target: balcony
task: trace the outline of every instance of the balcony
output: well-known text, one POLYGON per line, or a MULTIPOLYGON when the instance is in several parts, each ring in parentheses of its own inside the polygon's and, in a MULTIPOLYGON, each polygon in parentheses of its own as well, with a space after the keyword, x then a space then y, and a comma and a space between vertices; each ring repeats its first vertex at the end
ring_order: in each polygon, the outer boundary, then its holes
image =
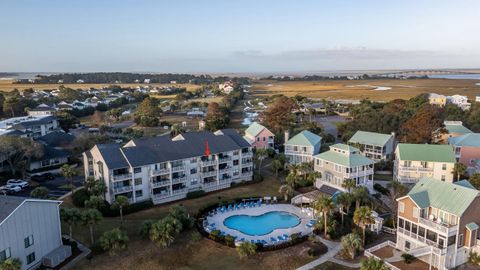
POLYGON ((414 183, 418 182, 419 178, 414 177, 402 176, 396 176, 396 179, 401 182, 404 183, 414 183))
POLYGON ((228 168, 221 169, 219 170, 219 174, 227 173, 231 172, 232 168, 226 167, 228 168))
POLYGON ((253 152, 249 151, 250 152, 242 152, 242 157, 246 158, 251 157, 253 157, 253 152))
POLYGON ((132 174, 130 173, 126 173, 128 174, 124 174, 112 175, 111 176, 113 180, 113 181, 117 181, 130 179, 132 178, 132 174))
POLYGON ((180 183, 186 181, 187 177, 186 176, 182 176, 184 177, 174 178, 172 180, 172 184, 175 184, 180 183))
POLYGON ((151 184, 153 188, 159 187, 163 186, 170 185, 170 181, 168 180, 164 181, 162 181, 152 182, 151 184))
POLYGON ((348 173, 344 173, 344 177, 347 178, 353 178, 365 176, 374 174, 374 173, 373 169, 367 169, 367 170, 356 172, 348 173))
POLYGON ((207 160, 205 161, 201 161, 201 166, 210 166, 215 165, 217 164, 217 160, 207 160))
POLYGON ((170 174, 170 168, 163 168, 165 169, 152 170, 151 173, 152 176, 159 175, 170 174))
POLYGON ((219 159, 219 163, 231 161, 232 159, 232 157, 230 156, 225 156, 220 158, 219 159))
POLYGON ((173 172, 183 171, 187 168, 186 167, 185 165, 178 165, 180 166, 175 166, 171 168, 172 173, 173 172))
POLYGON ((161 199, 171 196, 170 192, 161 192, 163 193, 154 194, 152 195, 154 199, 161 199))
POLYGON ((215 176, 217 175, 217 171, 215 170, 213 171, 201 172, 202 177, 206 177, 215 176))
POLYGON ((433 172, 433 168, 427 167, 426 169, 425 167, 413 166, 407 167, 409 166, 398 166, 398 168, 400 171, 417 172, 433 172))
POLYGON ((451 231, 455 231, 459 228, 458 227, 457 225, 451 225, 443 223, 439 223, 431 220, 420 217, 417 219, 419 220, 419 224, 421 224, 427 227, 427 228, 431 228, 444 234, 448 234, 449 230, 451 231))
POLYGON ((182 189, 173 190, 172 192, 172 196, 173 195, 183 194, 188 192, 188 189, 186 188, 184 188, 182 189))
POLYGON ((209 187, 218 185, 219 184, 215 181, 211 181, 213 182, 205 182, 201 185, 204 187, 209 187))
POLYGON ((122 193, 129 192, 133 190, 133 187, 131 186, 125 186, 121 187, 115 187, 113 188, 113 192, 116 194, 122 193))

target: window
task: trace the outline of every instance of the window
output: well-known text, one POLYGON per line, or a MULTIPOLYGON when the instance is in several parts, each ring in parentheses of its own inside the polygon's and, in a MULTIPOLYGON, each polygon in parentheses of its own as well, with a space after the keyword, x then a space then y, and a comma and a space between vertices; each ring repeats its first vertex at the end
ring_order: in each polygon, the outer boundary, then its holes
POLYGON ((30 264, 34 262, 35 260, 35 252, 31 252, 33 253, 28 254, 26 258, 27 260, 27 264, 30 264))
POLYGON ((406 250, 410 250, 411 245, 409 241, 405 241, 405 248, 406 250))
POLYGON ((191 185, 195 185, 198 184, 198 180, 195 178, 191 179, 191 183, 190 181, 191 185))
POLYGON ((141 173, 142 172, 142 168, 141 167, 137 167, 135 168, 134 169, 134 173, 141 173))
POLYGON ((404 229, 407 231, 410 231, 411 224, 412 223, 406 220, 405 221, 405 225, 404 229))
POLYGON ((448 240, 448 246, 454 245, 455 244, 456 236, 457 235, 453 235, 449 237, 448 240))
POLYGON ((190 170, 190 174, 196 174, 197 173, 197 169, 195 168, 194 168, 190 170))
POLYGON ((400 218, 399 217, 399 221, 397 222, 399 222, 398 226, 401 228, 404 228, 404 220, 400 218))
POLYGON ((135 197, 142 197, 143 195, 143 191, 142 190, 138 190, 136 191, 135 192, 135 197))
POLYGON ((10 248, 6 248, 5 250, 1 251, 0 252, 0 262, 5 260, 11 257, 11 253, 10 248))
POLYGON ((257 137, 257 142, 260 142, 260 137, 257 137))
POLYGON ((239 164, 239 160, 233 160, 233 166, 238 166, 239 164))
POLYGON ((191 160, 190 158, 190 163, 193 164, 195 164, 197 162, 197 158, 192 158, 191 160))
POLYGON ((445 175, 442 175, 441 177, 441 181, 445 181, 446 178, 445 175))
POLYGON ((265 142, 266 141, 266 137, 263 137, 263 141, 265 142))
POLYGON ((425 237, 425 228, 420 226, 419 225, 418 231, 418 235, 422 237, 425 237))
POLYGON ((413 217, 418 218, 419 216, 419 209, 415 207, 413 207, 413 217))
POLYGON ((442 164, 442 170, 446 170, 447 169, 447 165, 446 164, 442 164))
POLYGON ((134 178, 135 185, 141 185, 142 183, 142 178, 136 178, 135 180, 134 178))
POLYGON ((464 245, 464 235, 462 234, 461 233, 458 237, 459 241, 458 239, 458 247, 460 247, 464 245))
POLYGON ((398 209, 400 213, 404 213, 404 210, 405 206, 403 202, 399 202, 398 205, 398 209))
POLYGON ((31 235, 27 237, 24 240, 25 248, 27 248, 33 245, 34 243, 33 235, 31 235))

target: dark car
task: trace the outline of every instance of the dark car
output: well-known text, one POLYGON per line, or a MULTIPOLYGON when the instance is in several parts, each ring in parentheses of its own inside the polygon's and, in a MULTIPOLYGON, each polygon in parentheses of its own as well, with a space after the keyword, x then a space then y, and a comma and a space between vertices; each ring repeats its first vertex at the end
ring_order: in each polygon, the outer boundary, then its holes
POLYGON ((56 178, 55 177, 52 173, 43 173, 45 174, 35 175, 31 176, 31 180, 37 182, 44 182, 48 180, 52 180, 56 178))

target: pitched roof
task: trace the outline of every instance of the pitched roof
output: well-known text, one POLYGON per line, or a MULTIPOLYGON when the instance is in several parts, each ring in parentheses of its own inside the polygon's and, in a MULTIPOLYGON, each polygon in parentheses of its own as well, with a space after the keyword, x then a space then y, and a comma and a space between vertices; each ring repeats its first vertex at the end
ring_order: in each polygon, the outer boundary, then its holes
POLYGON ((351 143, 357 143, 370 145, 379 146, 384 146, 393 135, 391 134, 384 134, 372 132, 362 131, 357 131, 351 138, 349 141, 351 143))
POLYGON ((264 126, 256 122, 253 122, 245 131, 246 134, 249 134, 255 137, 256 136, 265 128, 264 126))
POLYGON ((127 161, 120 150, 120 145, 115 143, 112 143, 108 144, 98 144, 94 147, 97 147, 105 162, 107 167, 110 169, 115 169, 128 167, 129 165, 127 161))
POLYGON ((473 231, 479 229, 479 227, 475 222, 471 222, 467 224, 466 223, 466 227, 471 231, 473 231))
POLYGON ((293 145, 310 146, 314 146, 321 142, 322 137, 319 136, 307 130, 304 130, 290 139, 288 140, 286 144, 293 145))
POLYGON ((317 158, 341 165, 347 167, 356 167, 366 165, 374 164, 374 161, 360 154, 355 153, 345 154, 333 151, 334 150, 329 150, 329 151, 318 154, 313 157, 317 158))
POLYGON ((361 151, 357 148, 346 144, 338 143, 331 146, 330 145, 330 149, 335 148, 351 153, 355 152, 359 152, 361 151))
POLYGON ((437 208, 456 215, 461 215, 469 206, 476 197, 480 195, 479 191, 473 188, 458 184, 445 182, 431 178, 424 177, 417 183, 407 195, 409 197, 421 208, 432 207, 437 208))
POLYGON ((69 143, 69 142, 73 141, 74 137, 73 135, 60 131, 55 131, 47 134, 36 139, 38 141, 40 141, 50 146, 55 147, 65 143, 69 143))
POLYGON ((453 149, 450 145, 442 145, 420 144, 412 144, 400 143, 397 147, 400 160, 417 161, 445 162, 452 163, 456 162, 456 161, 453 149))
POLYGON ((40 161, 49 159, 65 157, 69 157, 70 156, 70 152, 64 149, 51 147, 52 146, 44 146, 44 152, 42 156, 37 158, 32 158, 32 161, 40 161))
POLYGON ((469 133, 456 137, 452 137, 448 139, 449 144, 457 146, 467 146, 480 147, 480 133, 469 133))
POLYGON ((461 124, 445 124, 445 128, 450 134, 454 133, 465 134, 472 133, 472 131, 465 127, 461 124))
POLYGON ((25 199, 25 198, 13 196, 2 196, 4 195, 0 196, 0 223, 4 221, 18 206, 22 204, 25 199))

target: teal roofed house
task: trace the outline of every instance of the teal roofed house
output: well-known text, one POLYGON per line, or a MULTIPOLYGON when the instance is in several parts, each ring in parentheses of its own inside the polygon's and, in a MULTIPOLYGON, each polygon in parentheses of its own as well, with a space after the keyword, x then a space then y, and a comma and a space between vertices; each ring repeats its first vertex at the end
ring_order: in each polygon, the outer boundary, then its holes
POLYGON ((273 149, 274 147, 274 134, 270 131, 264 126, 256 122, 253 122, 245 131, 244 139, 248 141, 252 146, 252 147, 260 149, 273 149))
POLYGON ((357 185, 363 185, 372 189, 373 187, 374 161, 361 154, 358 148, 344 144, 337 144, 330 146, 330 150, 314 156, 314 170, 321 173, 321 177, 316 180, 316 187, 320 188, 325 185, 338 189, 342 191, 347 191, 342 185, 345 179, 355 179, 357 185))
POLYGON ((297 164, 305 162, 312 162, 314 155, 318 154, 320 150, 322 137, 319 136, 307 130, 304 130, 293 137, 289 139, 289 132, 285 132, 285 155, 289 163, 293 164, 297 164))
POLYGON ((409 144, 401 143, 397 145, 395 153, 394 170, 393 174, 395 179, 401 182, 408 183, 414 183, 424 177, 429 177, 441 180, 439 181, 453 182, 453 176, 452 171, 456 161, 453 148, 449 145, 417 144, 409 144))
POLYGON ((479 252, 480 248, 478 241, 478 233, 480 221, 480 192, 471 185, 468 181, 464 180, 453 183, 444 182, 430 177, 422 177, 414 186, 406 196, 397 199, 398 203, 398 224, 396 233, 397 237, 395 247, 401 251, 416 255, 421 260, 436 269, 453 269, 467 262, 470 252, 479 252))
POLYGON ((360 148, 361 152, 367 157, 377 161, 383 160, 392 159, 395 148, 396 141, 394 133, 388 134, 384 134, 372 132, 362 131, 357 131, 348 142, 349 144, 354 145, 360 148))
POLYGON ((480 164, 480 133, 468 133, 461 136, 449 138, 448 143, 453 147, 457 161, 463 164, 467 167, 467 171, 469 175, 474 174, 472 173, 480 172, 480 167, 477 165, 480 164))

